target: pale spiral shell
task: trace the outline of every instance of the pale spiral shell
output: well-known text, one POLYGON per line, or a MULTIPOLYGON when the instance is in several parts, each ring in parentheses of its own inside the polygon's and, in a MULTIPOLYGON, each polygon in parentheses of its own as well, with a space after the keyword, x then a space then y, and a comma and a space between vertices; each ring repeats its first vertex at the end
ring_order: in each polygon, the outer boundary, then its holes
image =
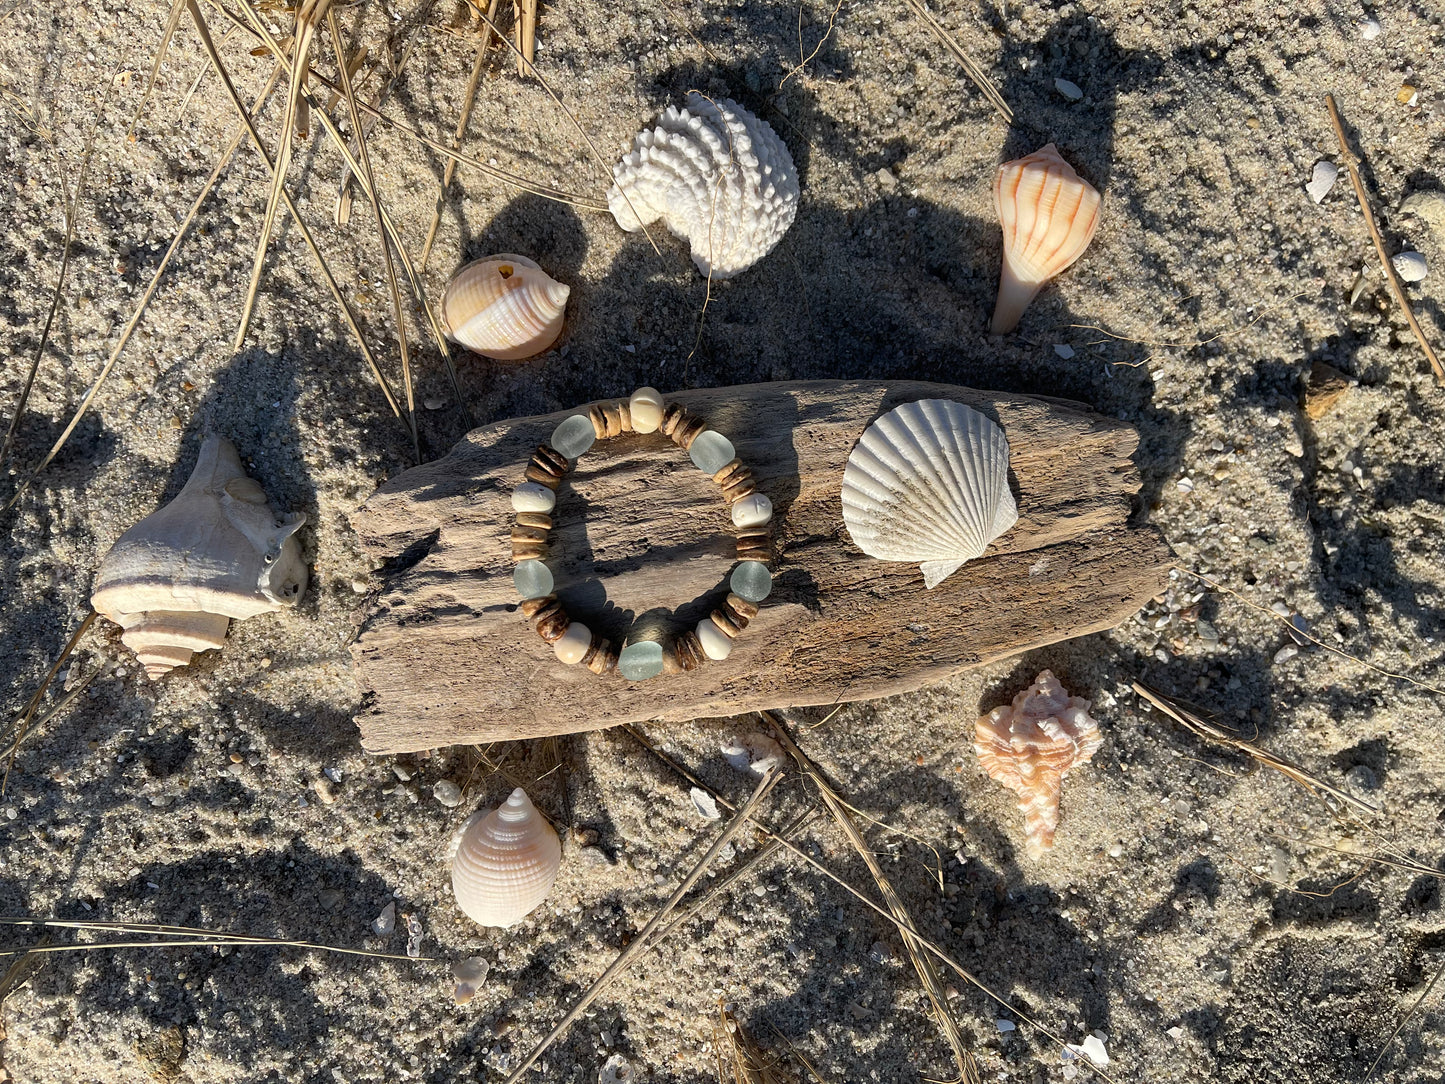
POLYGON ((986 417, 962 404, 947 400, 924 400, 901 405, 872 423, 851 452, 844 473, 841 495, 844 522, 853 541, 863 552, 882 560, 918 562, 927 588, 933 588, 966 561, 981 556, 989 544, 1017 522, 1017 507, 1008 485, 1009 445, 1001 429, 986 417))
POLYGON ((1082 179, 1050 143, 1035 153, 1000 166, 994 189, 994 200, 1003 232, 1003 258, 998 298, 990 330, 997 335, 1015 328, 1025 308, 1045 283, 1072 265, 1083 253, 1096 232, 1101 201, 1099 192, 1082 179))
POLYGON ((498 254, 470 262, 459 269, 450 282, 441 304, 442 320, 448 337, 477 353, 495 360, 511 361, 532 357, 550 348, 563 329, 570 287, 551 278, 532 259, 514 254, 498 254))
POLYGON ((245 475, 233 444, 214 435, 204 441, 194 472, 174 500, 127 530, 102 559, 93 587, 92 604, 97 611, 123 627, 122 641, 131 648, 152 678, 191 661, 193 653, 222 646, 230 619, 241 619, 295 605, 306 588, 307 571, 294 534, 306 520, 302 513, 279 517, 270 507, 260 486, 245 475))
POLYGON ((789 151, 770 126, 730 99, 714 100, 692 90, 682 110, 670 105, 654 127, 638 133, 632 150, 613 168, 615 183, 608 195, 609 206, 619 226, 630 233, 660 219, 675 236, 688 241, 696 268, 715 280, 733 277, 754 264, 774 248, 796 217, 799 194, 798 177, 789 151))
POLYGON ((510 927, 540 905, 557 877, 561 860, 561 845, 558 836, 521 788, 516 788, 500 807, 488 813, 474 813, 457 833, 453 843, 452 872, 453 893, 462 912, 483 926, 510 927))
POLYGON ((1088 713, 1090 701, 1070 695, 1050 670, 1043 670, 1032 686, 1017 695, 1011 703, 977 719, 975 749, 988 776, 1015 792, 1025 818, 1027 850, 1036 856, 1054 847, 1063 779, 1073 768, 1088 762, 1103 743, 1097 723, 1088 713))

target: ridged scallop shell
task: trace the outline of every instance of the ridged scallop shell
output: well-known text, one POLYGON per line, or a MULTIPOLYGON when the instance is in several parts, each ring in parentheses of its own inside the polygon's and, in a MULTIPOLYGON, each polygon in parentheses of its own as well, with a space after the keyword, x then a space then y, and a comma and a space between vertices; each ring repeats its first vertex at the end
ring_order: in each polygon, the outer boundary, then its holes
POLYGON ((441 309, 443 325, 448 337, 477 353, 493 359, 506 361, 526 359, 546 351, 562 332, 570 287, 551 278, 532 259, 514 254, 499 254, 470 262, 459 269, 453 277, 444 296, 441 309))
POLYGON ((1025 818, 1027 850, 1035 856, 1053 848, 1063 779, 1073 768, 1088 762, 1103 743, 1096 721, 1089 716, 1090 700, 1070 696, 1050 670, 1043 670, 1032 686, 1017 695, 1010 705, 1000 707, 977 720, 975 749, 988 775, 1016 793, 1025 818))
POLYGON ((462 912, 483 926, 510 927, 535 909, 546 896, 556 878, 561 863, 561 845, 558 836, 521 788, 515 789, 502 806, 490 812, 473 814, 458 832, 453 842, 452 881, 454 895, 462 912))
POLYGON ((608 195, 609 206, 619 226, 630 233, 660 219, 675 236, 688 241, 696 267, 714 280, 733 277, 754 264, 774 248, 795 218, 799 194, 798 177, 789 151, 770 126, 730 99, 714 100, 692 90, 682 110, 669 106, 653 128, 638 133, 631 151, 613 168, 615 183, 608 195))
POLYGON ((1062 158, 1052 142, 1035 153, 1001 166, 994 186, 994 201, 1003 232, 1003 258, 998 299, 991 326, 994 335, 1014 329, 1026 307, 1045 283, 1069 267, 1082 255, 1097 229, 1101 195, 1062 158))
POLYGON ((1001 429, 982 414, 960 403, 946 400, 924 400, 901 405, 870 424, 849 456, 842 483, 843 518, 853 542, 864 552, 881 560, 919 562, 926 588, 933 588, 966 561, 980 556, 989 544, 1017 522, 1017 507, 1008 485, 1009 445, 1001 429))
POLYGON ((97 611, 123 627, 122 641, 134 651, 152 678, 190 662, 194 653, 222 646, 230 619, 242 619, 296 604, 306 588, 307 572, 295 534, 307 517, 300 513, 282 517, 271 510, 261 487, 245 474, 233 444, 215 436, 205 439, 194 472, 174 500, 127 530, 102 559, 93 588, 92 604, 97 611))

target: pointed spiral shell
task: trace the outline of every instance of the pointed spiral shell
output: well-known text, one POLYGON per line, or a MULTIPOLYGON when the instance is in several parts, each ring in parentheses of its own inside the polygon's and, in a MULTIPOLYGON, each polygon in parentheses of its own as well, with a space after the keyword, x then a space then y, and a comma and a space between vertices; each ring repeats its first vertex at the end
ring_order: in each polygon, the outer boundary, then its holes
POLYGON ((549 349, 562 332, 570 287, 549 277, 532 259, 514 254, 499 254, 470 262, 459 269, 450 282, 442 302, 442 320, 448 337, 477 353, 495 360, 509 361, 530 358, 549 349))
POLYGON ((1097 723, 1088 713, 1090 701, 1070 696, 1050 670, 1043 670, 1030 687, 1017 695, 1011 704, 1000 707, 977 720, 975 748, 981 764, 990 777, 1016 793, 1025 821, 1028 853, 1037 856, 1053 847, 1063 779, 1073 768, 1088 762, 1103 743, 1097 723))
POLYGON ((1052 142, 1035 153, 1001 166, 994 186, 994 201, 1003 232, 1003 258, 998 299, 990 330, 997 335, 1014 329, 1026 307, 1045 283, 1072 265, 1083 253, 1097 229, 1101 195, 1062 158, 1052 142))
POLYGON ((619 226, 630 233, 660 219, 675 236, 689 242, 693 260, 700 272, 716 280, 736 276, 773 249, 796 217, 799 194, 798 177, 789 151, 770 126, 730 99, 714 100, 692 90, 682 110, 670 105, 654 127, 636 135, 632 151, 613 168, 615 183, 608 195, 608 204, 619 226))
POLYGON ((558 836, 521 788, 516 788, 502 805, 489 813, 474 813, 455 835, 452 863, 453 893, 462 912, 482 926, 510 927, 541 904, 556 878, 561 863, 561 845, 558 836))
POLYGON ((245 475, 232 443, 215 436, 205 439, 195 469, 180 493, 170 502, 126 531, 102 559, 93 588, 92 604, 97 611, 123 627, 122 641, 133 650, 152 678, 189 663, 194 653, 222 646, 230 619, 242 619, 296 604, 306 588, 307 572, 295 534, 307 518, 301 513, 279 517, 270 507, 261 486, 245 475))

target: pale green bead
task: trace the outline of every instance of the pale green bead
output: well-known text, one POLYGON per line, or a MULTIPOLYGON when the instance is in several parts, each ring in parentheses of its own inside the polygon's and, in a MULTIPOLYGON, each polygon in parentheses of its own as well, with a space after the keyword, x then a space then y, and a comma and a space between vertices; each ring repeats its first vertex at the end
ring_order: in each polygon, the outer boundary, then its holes
POLYGON ((519 563, 514 572, 514 584, 519 596, 524 599, 539 598, 552 594, 554 587, 554 578, 548 567, 543 562, 536 560, 528 560, 519 563))
POLYGON ((713 476, 736 457, 735 449, 730 441, 715 431, 709 429, 701 432, 694 440, 689 450, 690 457, 696 466, 705 473, 713 476))
POLYGON ((576 459, 589 450, 596 441, 596 433, 588 415, 573 415, 558 425, 552 435, 549 443, 552 448, 568 459, 576 459))
POLYGON ((741 598, 756 603, 766 599, 771 592, 772 578, 766 565, 756 561, 745 561, 738 564, 730 579, 731 590, 741 598))
POLYGON ((637 641, 623 647, 619 654, 617 668, 619 674, 624 678, 631 681, 643 681, 654 677, 661 673, 663 668, 663 649, 659 643, 652 641, 637 641))

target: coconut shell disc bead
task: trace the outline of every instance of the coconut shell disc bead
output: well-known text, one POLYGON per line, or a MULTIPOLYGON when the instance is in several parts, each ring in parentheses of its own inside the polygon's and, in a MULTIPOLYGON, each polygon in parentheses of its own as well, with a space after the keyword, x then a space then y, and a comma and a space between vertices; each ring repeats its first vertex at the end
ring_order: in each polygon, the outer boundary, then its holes
POLYGON ((562 665, 581 665, 599 675, 615 672, 627 681, 644 681, 665 673, 689 672, 709 661, 722 662, 732 653, 734 640, 758 612, 757 604, 771 594, 772 501, 757 491, 751 470, 738 458, 733 443, 679 404, 668 404, 657 390, 646 386, 635 391, 628 400, 597 403, 557 424, 547 444, 539 446, 511 499, 516 518, 511 530, 519 608, 562 665), (597 441, 630 434, 659 434, 687 452, 695 465, 713 480, 730 508, 737 560, 726 601, 695 627, 672 632, 658 626, 633 632, 620 652, 585 625, 572 621, 555 594, 555 580, 547 561, 559 485, 574 461, 589 452, 597 441))

